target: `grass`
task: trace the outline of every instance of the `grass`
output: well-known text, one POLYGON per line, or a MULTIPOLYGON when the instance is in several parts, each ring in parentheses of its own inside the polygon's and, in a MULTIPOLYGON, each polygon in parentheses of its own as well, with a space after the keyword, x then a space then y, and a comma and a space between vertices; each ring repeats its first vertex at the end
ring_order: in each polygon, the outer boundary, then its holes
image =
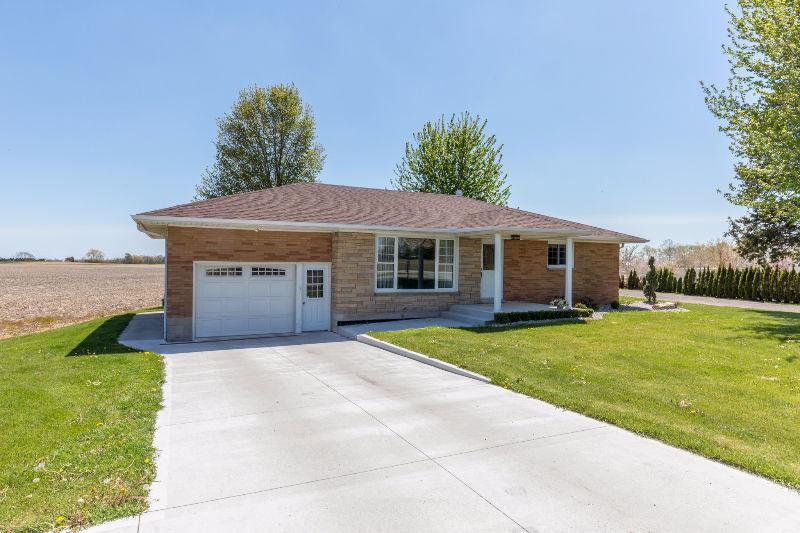
POLYGON ((682 305, 691 311, 682 313, 627 312, 608 314, 603 320, 578 323, 512 327, 458 329, 438 328, 370 333, 377 338, 417 351, 490 377, 494 383, 762 475, 789 486, 800 489, 800 320, 797 314, 699 305, 682 305))
POLYGON ((130 349, 117 343, 116 338, 132 317, 133 312, 89 321, 55 330, 0 341, 0 512, 0 531, 39 531, 83 526, 137 513, 145 509, 148 486, 154 475, 152 439, 156 413, 160 406, 163 365, 160 355, 130 349))

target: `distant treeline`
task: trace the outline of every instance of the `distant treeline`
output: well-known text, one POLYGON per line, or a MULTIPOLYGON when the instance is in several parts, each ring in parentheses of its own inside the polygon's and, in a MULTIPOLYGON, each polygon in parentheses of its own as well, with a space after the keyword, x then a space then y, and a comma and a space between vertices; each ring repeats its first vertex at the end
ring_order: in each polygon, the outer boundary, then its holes
POLYGON ((47 259, 41 258, 30 258, 10 257, 8 258, 0 257, 0 262, 23 262, 40 261, 38 262, 48 261, 47 259))
POLYGON ((66 257, 64 261, 69 262, 73 262, 77 261, 95 263, 107 263, 130 264, 164 264, 164 255, 156 255, 152 256, 148 255, 140 255, 128 253, 124 254, 124 256, 116 258, 106 258, 101 254, 88 254, 81 259, 77 259, 72 256, 66 257))
MULTIPOLYGON (((657 270, 657 292, 663 292, 737 299, 794 303, 800 303, 800 274, 794 268, 790 270, 771 267, 749 267, 738 269, 728 265, 716 269, 706 268, 701 269, 689 268, 683 277, 678 277, 671 269, 663 268, 657 270)), ((619 283, 621 288, 642 289, 643 279, 632 269, 627 276, 620 276, 619 283)))

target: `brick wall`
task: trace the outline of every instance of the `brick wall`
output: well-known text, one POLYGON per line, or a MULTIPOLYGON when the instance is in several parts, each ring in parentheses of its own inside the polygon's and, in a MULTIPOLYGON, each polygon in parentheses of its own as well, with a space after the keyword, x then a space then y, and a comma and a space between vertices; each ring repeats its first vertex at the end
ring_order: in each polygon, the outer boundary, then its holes
POLYGON ((576 301, 586 295, 599 304, 605 304, 619 299, 619 245, 615 243, 600 243, 578 242, 575 246, 575 261, 573 275, 573 291, 576 301))
POLYGON ((332 235, 328 233, 280 232, 176 227, 169 227, 167 242, 167 340, 191 340, 193 285, 193 261, 246 261, 331 262, 332 250, 332 235))
MULTIPOLYGON (((556 296, 564 297, 564 269, 547 269, 547 241, 507 240, 504 243, 505 252, 504 267, 504 301, 524 301, 546 303, 556 296)), ((596 302, 602 304, 618 299, 618 271, 619 249, 618 244, 600 243, 576 242, 573 276, 573 297, 575 301, 587 296, 596 302)))
POLYGON ((332 292, 332 320, 334 324, 339 321, 436 316, 454 303, 478 303, 480 296, 480 240, 461 238, 459 242, 459 291, 455 293, 375 293, 375 235, 362 233, 336 232, 333 237, 332 292))

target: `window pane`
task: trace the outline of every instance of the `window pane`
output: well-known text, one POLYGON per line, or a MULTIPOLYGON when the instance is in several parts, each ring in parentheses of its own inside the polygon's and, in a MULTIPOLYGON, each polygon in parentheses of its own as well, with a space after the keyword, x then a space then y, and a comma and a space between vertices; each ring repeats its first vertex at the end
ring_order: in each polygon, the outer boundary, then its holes
POLYGON ((494 244, 483 244, 482 263, 482 270, 494 270, 494 244))
POLYGON ((454 254, 454 240, 439 240, 439 271, 438 288, 453 288, 454 254))
POLYGON ((394 265, 395 260, 394 255, 395 241, 395 237, 379 237, 377 241, 377 266, 376 287, 379 289, 390 289, 394 288, 394 265))
POLYGON ((398 238, 398 289, 435 289, 435 240, 431 239, 407 238, 398 238))
POLYGON ((264 267, 251 267, 251 276, 255 277, 270 276, 286 276, 286 271, 287 270, 283 269, 264 267))
POLYGON ((421 289, 435 289, 435 256, 436 258, 435 245, 436 241, 432 239, 424 239, 420 244, 420 255, 422 263, 422 272, 423 270, 421 289))
POLYGON ((385 262, 394 263, 394 237, 378 237, 378 262, 385 262))
POLYGON ((310 269, 306 271, 306 294, 307 298, 324 298, 324 272, 320 269, 310 269))
POLYGON ((215 268, 207 268, 205 272, 205 276, 242 276, 243 271, 242 267, 217 267, 215 268))
POLYGON ((394 284, 394 264, 392 263, 389 264, 381 263, 377 265, 377 288, 393 288, 394 284))
POLYGON ((548 244, 548 265, 553 266, 562 265, 566 265, 566 244, 548 244))
POLYGON ((398 289, 417 289, 419 285, 419 246, 421 239, 398 238, 398 289))

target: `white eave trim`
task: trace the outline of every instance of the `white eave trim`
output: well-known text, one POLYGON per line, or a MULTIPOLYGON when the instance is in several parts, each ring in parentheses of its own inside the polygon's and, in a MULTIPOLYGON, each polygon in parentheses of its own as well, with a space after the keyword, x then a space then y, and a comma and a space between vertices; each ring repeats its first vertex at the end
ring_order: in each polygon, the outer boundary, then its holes
POLYGON ((307 222, 229 219, 143 215, 131 215, 139 230, 154 238, 165 238, 163 232, 159 232, 157 227, 175 226, 262 230, 343 231, 417 233, 452 235, 470 235, 486 233, 520 234, 534 236, 554 235, 575 237, 579 240, 620 243, 628 242, 635 243, 649 242, 644 239, 615 239, 604 236, 596 236, 577 230, 572 231, 546 228, 539 229, 491 226, 472 228, 424 228, 359 224, 317 223, 307 222))

